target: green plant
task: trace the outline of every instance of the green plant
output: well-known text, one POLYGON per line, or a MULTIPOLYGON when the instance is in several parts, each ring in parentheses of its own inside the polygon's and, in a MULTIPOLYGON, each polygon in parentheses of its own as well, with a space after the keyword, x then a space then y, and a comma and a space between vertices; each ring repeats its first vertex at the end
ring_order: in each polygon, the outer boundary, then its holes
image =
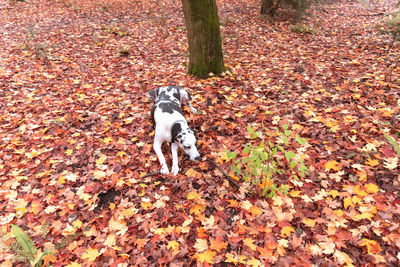
POLYGON ((42 252, 36 248, 33 242, 27 234, 19 227, 15 225, 11 225, 11 234, 15 237, 15 241, 10 245, 10 249, 16 254, 15 260, 19 260, 26 261, 32 266, 42 266, 42 262, 44 257, 49 254, 53 254, 50 250, 46 250, 42 252))
POLYGON ((36 40, 36 35, 32 26, 28 25, 27 28, 26 34, 27 38, 25 40, 25 48, 29 50, 33 50, 35 54, 37 59, 43 58, 47 63, 49 57, 46 51, 46 47, 44 44, 40 43, 36 40))
POLYGON ((394 148, 397 154, 400 156, 400 148, 399 144, 394 140, 396 139, 393 138, 385 132, 381 130, 383 134, 387 140, 394 148))
POLYGON ((304 34, 309 34, 314 35, 316 32, 316 30, 312 28, 309 27, 303 23, 301 23, 296 25, 295 25, 291 27, 291 30, 294 32, 304 34))
POLYGON ((287 193, 287 186, 284 184, 278 187, 273 180, 276 176, 289 175, 299 180, 298 176, 303 177, 309 174, 309 170, 296 152, 288 148, 290 142, 295 141, 300 145, 304 145, 308 142, 303 138, 296 134, 293 139, 292 132, 285 124, 282 132, 277 129, 269 133, 263 125, 263 131, 258 131, 249 125, 247 128, 247 135, 250 140, 239 154, 233 151, 226 151, 226 158, 234 163, 230 167, 234 174, 246 182, 248 182, 262 190, 262 195, 269 197, 276 196, 277 191, 287 193), (267 135, 266 142, 263 138, 264 132, 267 135), (275 142, 271 141, 275 138, 275 142))

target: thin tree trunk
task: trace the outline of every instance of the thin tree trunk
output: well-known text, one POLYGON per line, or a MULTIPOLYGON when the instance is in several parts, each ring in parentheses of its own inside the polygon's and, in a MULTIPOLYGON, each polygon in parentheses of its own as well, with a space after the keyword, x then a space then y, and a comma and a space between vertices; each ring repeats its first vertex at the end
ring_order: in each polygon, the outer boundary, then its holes
POLYGON ((210 72, 217 75, 221 73, 225 70, 223 58, 219 20, 216 0, 182 0, 182 2, 187 29, 187 33, 189 46, 189 62, 188 73, 194 76, 203 78, 208 76, 210 72))

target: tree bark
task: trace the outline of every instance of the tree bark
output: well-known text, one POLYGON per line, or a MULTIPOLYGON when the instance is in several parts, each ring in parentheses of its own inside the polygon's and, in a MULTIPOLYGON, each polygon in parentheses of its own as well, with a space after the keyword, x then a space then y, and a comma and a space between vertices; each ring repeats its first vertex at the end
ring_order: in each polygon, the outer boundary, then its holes
POLYGON ((277 6, 274 0, 262 0, 261 3, 261 7, 260 14, 263 15, 273 16, 276 10, 276 6, 277 6))
POLYGON ((211 72, 212 73, 217 75, 221 73, 225 70, 223 58, 219 20, 216 0, 182 0, 182 2, 187 30, 189 49, 189 59, 188 74, 201 78, 208 77, 211 72))

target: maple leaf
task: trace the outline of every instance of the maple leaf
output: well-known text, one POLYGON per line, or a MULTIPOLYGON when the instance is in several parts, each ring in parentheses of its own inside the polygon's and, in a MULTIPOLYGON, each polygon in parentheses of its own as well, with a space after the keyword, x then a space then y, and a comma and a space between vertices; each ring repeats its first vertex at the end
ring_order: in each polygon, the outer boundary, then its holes
POLYGON ((393 170, 397 168, 398 164, 398 158, 396 157, 392 158, 385 158, 384 161, 385 159, 384 167, 388 169, 393 170))
POLYGON ((198 199, 202 198, 201 197, 200 193, 199 195, 197 191, 192 191, 187 194, 187 199, 189 200, 198 199))
POLYGON ((175 240, 171 240, 173 241, 169 241, 167 245, 168 250, 169 249, 176 250, 180 247, 180 244, 175 240))
POLYGON ((370 183, 366 185, 365 184, 366 191, 371 194, 376 194, 379 190, 379 188, 376 184, 370 183))
POLYGON ((374 167, 378 165, 379 165, 379 161, 375 159, 373 160, 370 158, 364 163, 372 167, 374 167))
POLYGON ((140 250, 147 244, 147 240, 146 239, 142 239, 138 238, 134 243, 136 246, 138 250, 140 250))
POLYGON ((190 210, 190 214, 201 215, 203 212, 205 208, 205 206, 200 204, 196 204, 192 206, 190 210))
POLYGON ((347 197, 343 200, 344 204, 344 208, 346 209, 350 206, 354 208, 355 204, 353 202, 351 197, 349 196, 347 197))
POLYGON ((373 254, 377 254, 382 250, 378 242, 374 240, 370 240, 365 238, 363 238, 361 244, 360 242, 360 246, 366 246, 367 248, 368 254, 375 255, 373 254))
POLYGON ((329 173, 330 170, 339 171, 340 171, 342 167, 341 168, 341 164, 340 164, 336 161, 334 160, 332 160, 325 163, 325 171, 326 169, 329 173))
POLYGON ((251 250, 256 251, 257 247, 254 243, 256 241, 253 239, 249 238, 245 238, 243 241, 243 243, 251 249, 251 250))
POLYGON ((54 255, 50 253, 50 254, 45 255, 43 258, 43 266, 47 266, 51 263, 55 263, 57 261, 57 257, 54 255))
POLYGON ((203 239, 196 239, 196 241, 195 245, 193 245, 194 248, 199 252, 200 252, 204 251, 208 249, 208 244, 207 240, 203 239))
POLYGON ((99 255, 101 255, 97 249, 93 248, 89 247, 91 248, 86 249, 85 254, 84 252, 81 258, 83 259, 87 259, 89 263, 93 262, 99 255))
POLYGON ((111 235, 108 235, 104 243, 104 245, 109 246, 107 247, 111 247, 115 246, 116 242, 116 236, 113 234, 109 234, 111 235))
POLYGON ((334 253, 334 255, 340 264, 348 264, 350 266, 354 265, 353 264, 353 260, 345 253, 339 250, 336 250, 334 253))
POLYGON ((79 263, 75 262, 71 262, 71 263, 65 266, 66 267, 80 267, 83 266, 79 263))
POLYGON ((236 264, 240 263, 245 264, 246 262, 247 256, 243 255, 237 255, 232 252, 230 252, 225 254, 226 259, 225 262, 230 263, 236 264))
POLYGON ((215 239, 211 238, 210 239, 210 248, 219 252, 223 249, 226 249, 228 244, 228 242, 223 242, 223 238, 222 235, 218 235, 215 239))
POLYGON ((284 237, 288 237, 292 234, 291 233, 295 231, 295 229, 291 226, 284 226, 281 230, 281 236, 284 237))
POLYGON ((213 264, 214 262, 213 260, 216 255, 216 252, 210 250, 206 250, 205 252, 195 254, 194 257, 195 258, 201 263, 208 262, 206 263, 213 264))
POLYGON ((253 257, 251 259, 247 261, 246 265, 249 266, 256 267, 263 266, 263 264, 257 259, 253 257))

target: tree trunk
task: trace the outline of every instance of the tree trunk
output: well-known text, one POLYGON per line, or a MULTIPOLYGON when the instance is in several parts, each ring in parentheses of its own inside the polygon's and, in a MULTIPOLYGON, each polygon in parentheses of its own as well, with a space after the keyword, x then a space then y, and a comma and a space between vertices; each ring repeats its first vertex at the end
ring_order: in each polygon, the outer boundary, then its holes
POLYGON ((183 7, 187 30, 189 49, 189 62, 188 73, 194 76, 203 78, 209 76, 209 72, 217 75, 221 73, 225 70, 223 59, 221 39, 218 12, 216 2, 216 0, 182 0, 183 7))
POLYGON ((273 16, 276 10, 277 5, 276 4, 274 0, 262 0, 261 3, 261 7, 260 14, 262 15, 273 16))

